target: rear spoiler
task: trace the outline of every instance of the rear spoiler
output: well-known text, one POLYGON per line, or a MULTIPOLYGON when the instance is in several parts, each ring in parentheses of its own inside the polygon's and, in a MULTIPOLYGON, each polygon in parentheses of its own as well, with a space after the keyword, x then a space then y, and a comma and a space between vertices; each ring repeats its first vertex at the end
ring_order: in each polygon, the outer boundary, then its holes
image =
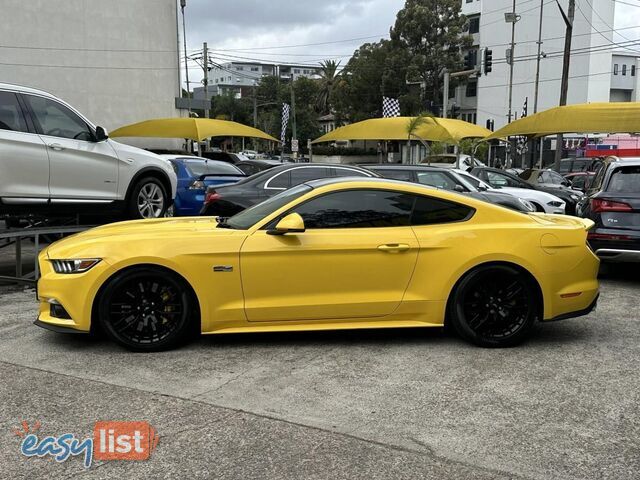
POLYGON ((595 226, 595 222, 589 219, 585 218, 580 218, 580 221, 583 223, 585 231, 589 231, 595 226))
POLYGON ((198 179, 201 181, 205 180, 208 177, 246 177, 247 175, 243 173, 240 173, 236 174, 207 174, 201 175, 198 179))

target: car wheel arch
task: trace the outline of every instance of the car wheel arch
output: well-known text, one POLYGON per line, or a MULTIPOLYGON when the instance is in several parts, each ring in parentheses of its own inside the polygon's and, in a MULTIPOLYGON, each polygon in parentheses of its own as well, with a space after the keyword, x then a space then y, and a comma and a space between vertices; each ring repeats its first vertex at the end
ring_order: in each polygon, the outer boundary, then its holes
POLYGON ((142 178, 149 177, 153 178, 161 182, 168 196, 167 200, 168 200, 170 206, 174 199, 172 195, 173 192, 171 182, 167 174, 158 168, 152 166, 150 167, 145 167, 135 173, 128 185, 124 200, 125 200, 125 205, 128 205, 133 191, 137 184, 142 178))
POLYGON ((125 266, 114 271, 107 277, 104 280, 97 290, 92 300, 90 316, 91 320, 90 329, 91 333, 99 333, 98 305, 103 292, 107 287, 115 278, 124 273, 141 269, 153 269, 159 272, 169 274, 179 278, 187 288, 188 292, 191 297, 196 314, 195 317, 199 317, 199 327, 198 332, 201 330, 203 306, 197 293, 189 280, 183 275, 177 271, 164 265, 152 263, 142 263, 125 266))
POLYGON ((488 261, 476 265, 465 270, 456 280, 448 294, 445 306, 445 312, 444 323, 445 327, 449 326, 451 315, 451 310, 457 290, 462 281, 469 275, 477 271, 494 267, 505 266, 513 268, 526 276, 532 284, 537 292, 538 314, 540 321, 544 319, 544 294, 541 286, 535 275, 525 267, 516 263, 509 261, 488 261))

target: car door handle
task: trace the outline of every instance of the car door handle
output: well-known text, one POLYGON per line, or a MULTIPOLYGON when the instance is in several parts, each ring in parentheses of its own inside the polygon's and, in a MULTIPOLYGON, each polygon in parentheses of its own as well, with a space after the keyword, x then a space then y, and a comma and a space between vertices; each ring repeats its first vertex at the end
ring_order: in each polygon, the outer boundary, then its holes
POLYGON ((385 252, 394 253, 406 251, 410 249, 410 246, 407 244, 401 244, 396 243, 392 244, 387 244, 379 245, 377 249, 385 252))
POLYGON ((64 148, 61 144, 57 143, 51 143, 53 144, 48 144, 48 147, 52 149, 57 151, 61 151, 65 149, 64 148))

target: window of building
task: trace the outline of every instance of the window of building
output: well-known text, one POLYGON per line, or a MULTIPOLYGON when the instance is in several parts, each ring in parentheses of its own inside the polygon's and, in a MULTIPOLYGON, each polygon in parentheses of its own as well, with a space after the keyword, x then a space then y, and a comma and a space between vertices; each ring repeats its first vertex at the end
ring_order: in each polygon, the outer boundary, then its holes
POLYGON ((469 17, 469 34, 474 34, 479 33, 480 27, 480 18, 479 16, 475 16, 473 17, 469 17))
POLYGON ((243 71, 244 69, 244 67, 242 66, 237 66, 236 69, 238 71, 243 71))
POLYGON ((259 71, 259 67, 251 67, 251 71, 255 72, 259 71))
POLYGON ((618 75, 619 66, 618 64, 614 64, 614 72, 613 70, 614 75, 618 75))
POLYGON ((300 69, 294 69, 294 73, 299 74, 300 73, 300 69))
POLYGON ((622 66, 622 75, 625 76, 626 76, 627 70, 627 66, 628 65, 624 64, 622 66))
POLYGON ((477 81, 469 81, 466 86, 466 97, 476 97, 477 95, 477 81))
POLYGON ((632 65, 631 68, 631 76, 635 76, 636 74, 636 65, 632 65))

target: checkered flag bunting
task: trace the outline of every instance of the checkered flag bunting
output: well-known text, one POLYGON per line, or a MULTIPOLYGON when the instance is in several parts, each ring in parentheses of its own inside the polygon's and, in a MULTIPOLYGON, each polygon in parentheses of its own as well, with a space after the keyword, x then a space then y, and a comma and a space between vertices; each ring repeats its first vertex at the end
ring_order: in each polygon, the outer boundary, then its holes
POLYGON ((286 103, 283 103, 282 116, 282 124, 281 137, 281 141, 283 145, 286 143, 286 132, 289 120, 290 112, 290 105, 286 103))
POLYGON ((383 96, 383 100, 382 104, 383 108, 383 117, 387 118, 388 117, 396 117, 400 116, 400 104, 398 99, 391 98, 389 97, 383 96))

